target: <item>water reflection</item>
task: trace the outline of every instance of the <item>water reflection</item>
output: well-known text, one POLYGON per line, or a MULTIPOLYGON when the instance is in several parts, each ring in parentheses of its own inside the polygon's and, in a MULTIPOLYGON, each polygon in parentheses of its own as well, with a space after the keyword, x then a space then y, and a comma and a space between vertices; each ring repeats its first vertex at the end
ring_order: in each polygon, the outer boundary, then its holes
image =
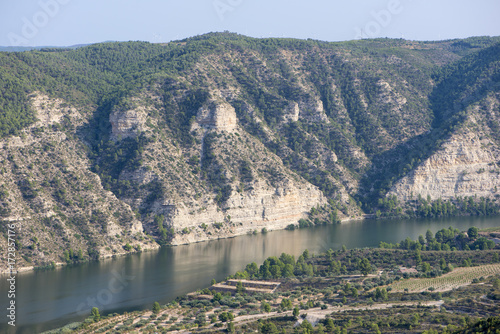
MULTIPOLYGON (((34 333, 62 326, 70 322, 83 320, 93 306, 98 306, 102 313, 119 312, 151 307, 154 301, 165 303, 180 295, 209 285, 212 278, 221 280, 228 275, 244 268, 247 263, 254 261, 260 263, 269 256, 278 256, 283 252, 297 256, 307 249, 312 253, 320 253, 330 248, 339 249, 345 244, 348 248, 377 246, 380 241, 396 243, 407 237, 414 239, 428 230, 434 231, 451 226, 464 230, 471 226, 483 227, 500 226, 500 217, 483 218, 469 217, 462 218, 435 220, 419 220, 359 221, 346 224, 322 226, 292 231, 279 231, 162 249, 156 252, 148 252, 50 271, 19 274, 17 281, 17 296, 16 303, 18 307, 16 333, 34 333)), ((6 317, 2 316, 0 332, 13 331, 6 323, 6 317)), ((6 296, 7 292, 6 280, 2 278, 0 295, 6 296)))

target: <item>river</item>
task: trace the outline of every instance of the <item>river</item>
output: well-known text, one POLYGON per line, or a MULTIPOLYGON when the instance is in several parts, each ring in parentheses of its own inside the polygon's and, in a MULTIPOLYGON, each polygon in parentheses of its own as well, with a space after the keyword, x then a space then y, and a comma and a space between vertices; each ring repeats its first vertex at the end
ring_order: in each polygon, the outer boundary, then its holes
POLYGON ((452 226, 461 230, 474 226, 481 228, 500 226, 500 217, 462 217, 458 218, 424 220, 366 220, 334 225, 326 225, 291 231, 276 231, 263 234, 250 235, 174 247, 166 247, 154 252, 148 252, 51 270, 22 273, 18 274, 16 285, 16 328, 8 327, 6 315, 7 287, 6 276, 1 276, 0 294, 3 306, 0 333, 37 333, 62 326, 71 322, 80 321, 89 315, 92 307, 97 306, 102 314, 148 308, 156 301, 166 303, 178 296, 210 285, 210 281, 214 278, 218 281, 244 268, 246 264, 254 261, 260 265, 268 256, 278 256, 283 252, 299 256, 306 248, 312 253, 324 252, 330 248, 339 250, 344 244, 348 248, 377 246, 380 241, 396 243, 408 237, 415 239, 429 229, 433 232, 452 226))

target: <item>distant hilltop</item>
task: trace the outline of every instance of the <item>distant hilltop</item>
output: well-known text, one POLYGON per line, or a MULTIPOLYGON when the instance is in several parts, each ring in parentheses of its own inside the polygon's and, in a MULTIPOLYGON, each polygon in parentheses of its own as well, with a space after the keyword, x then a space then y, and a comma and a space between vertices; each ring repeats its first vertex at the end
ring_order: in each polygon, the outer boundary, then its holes
MULTIPOLYGON (((92 44, 93 43, 89 44, 80 44, 69 46, 0 46, 0 52, 21 52, 35 50, 42 50, 63 49, 75 49, 87 46, 92 44)), ((115 41, 107 41, 105 42, 101 42, 104 43, 113 42, 115 41)))
MULTIPOLYGON (((168 43, 111 42, 65 48, 43 48, 39 51, 0 52, 0 219, 19 224, 20 266, 44 266, 60 262, 78 262, 153 248, 165 244, 176 245, 277 229, 301 227, 371 217, 437 217, 498 214, 500 198, 500 37, 481 37, 435 42, 421 42, 398 39, 367 39, 335 43, 285 38, 253 38, 231 33, 211 33, 168 43)), ((7 248, 6 238, 0 238, 0 247, 7 248)))

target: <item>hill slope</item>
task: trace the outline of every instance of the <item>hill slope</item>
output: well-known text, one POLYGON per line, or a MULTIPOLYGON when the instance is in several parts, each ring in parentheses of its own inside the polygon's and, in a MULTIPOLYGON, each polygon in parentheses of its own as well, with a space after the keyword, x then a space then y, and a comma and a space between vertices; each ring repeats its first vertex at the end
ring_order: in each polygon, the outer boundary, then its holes
MULTIPOLYGON (((73 50, 48 50, 0 54, 0 105, 4 112, 0 119, 0 181, 0 212, 3 220, 19 223, 19 245, 25 265, 44 265, 52 261, 78 261, 152 247, 165 243, 178 244, 286 227, 305 217, 318 224, 365 214, 402 215, 492 214, 498 210, 499 136, 499 38, 476 38, 439 42, 415 42, 385 39, 338 43, 284 39, 255 39, 228 33, 213 33, 162 45, 138 42, 97 44, 73 50)), ((7 230, 4 224, 0 246, 5 249, 7 230)))

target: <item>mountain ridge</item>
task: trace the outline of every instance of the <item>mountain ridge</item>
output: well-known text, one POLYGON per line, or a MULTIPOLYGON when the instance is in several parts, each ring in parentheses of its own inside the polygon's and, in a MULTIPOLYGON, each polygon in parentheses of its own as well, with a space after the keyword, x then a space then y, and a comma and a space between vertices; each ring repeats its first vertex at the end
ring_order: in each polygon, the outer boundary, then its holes
MULTIPOLYGON (((25 265, 43 266, 53 262, 74 262, 156 247, 160 244, 180 244, 288 227, 300 220, 300 225, 330 223, 366 216, 432 216, 498 213, 499 135, 499 38, 475 38, 437 42, 421 42, 383 39, 333 43, 287 39, 257 39, 229 33, 213 33, 164 44, 153 44, 145 42, 102 43, 71 50, 53 50, 0 54, 0 105, 6 111, 0 120, 1 188, 1 213, 4 221, 16 221, 24 227, 18 241, 25 265), (461 152, 468 152, 466 158, 457 160, 461 152), (447 173, 442 161, 450 161, 447 173), (468 199, 477 192, 481 198, 468 199)), ((0 247, 5 247, 7 239, 1 239, 0 247)))

